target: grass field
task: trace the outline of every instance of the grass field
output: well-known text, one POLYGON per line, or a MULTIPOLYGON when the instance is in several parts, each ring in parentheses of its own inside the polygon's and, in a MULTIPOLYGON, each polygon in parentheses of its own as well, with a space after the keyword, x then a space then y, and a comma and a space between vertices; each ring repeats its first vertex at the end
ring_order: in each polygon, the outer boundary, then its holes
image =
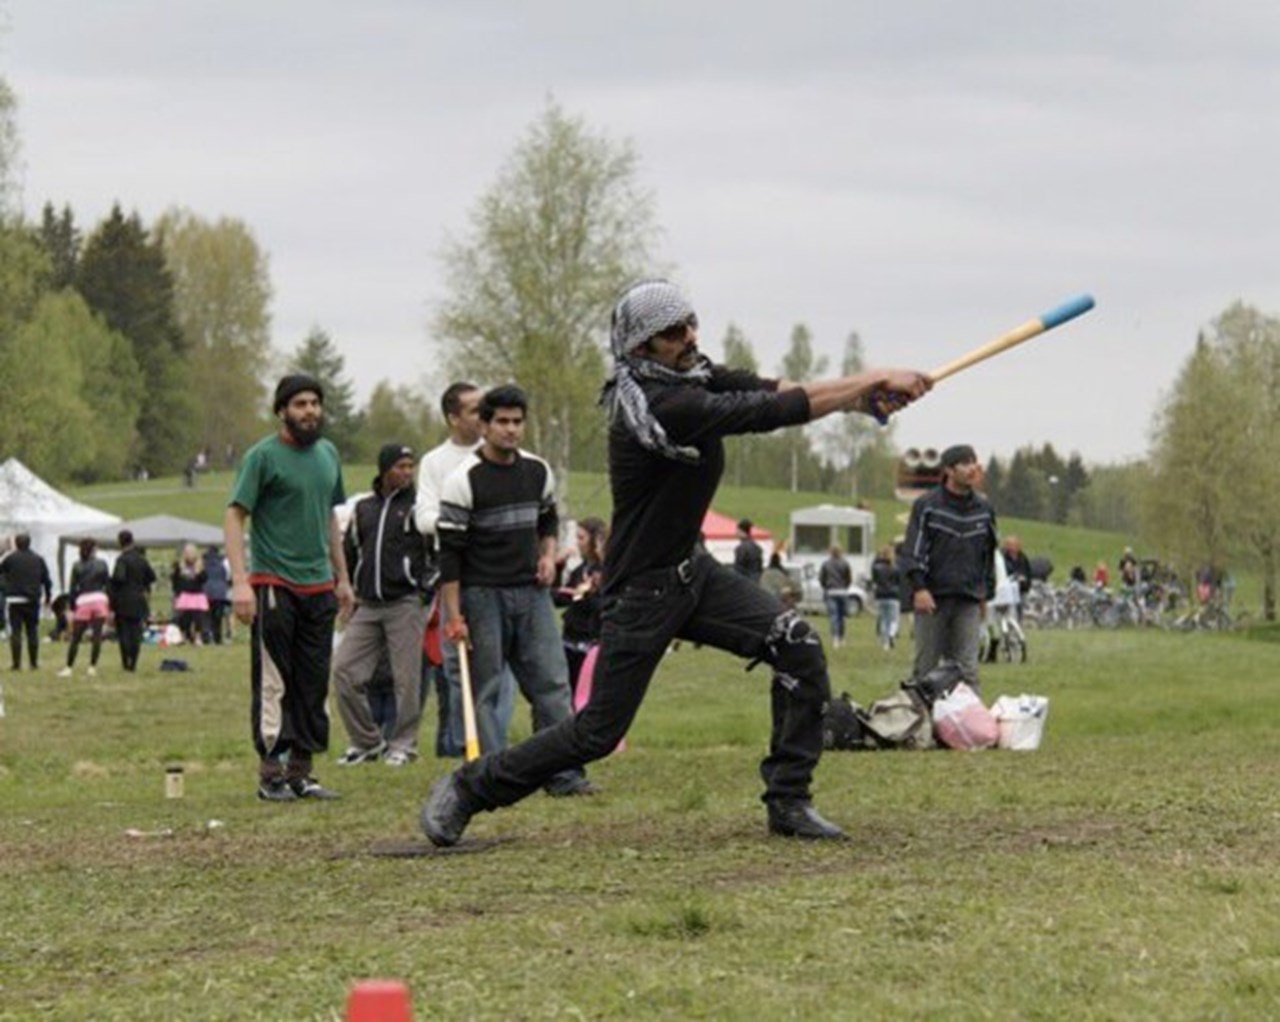
MULTIPOLYGON (((1269 1019, 1280 1013, 1280 741, 1276 646, 1241 634, 1032 633, 1030 663, 987 668, 986 694, 1038 692, 1052 699, 1046 743, 1038 753, 829 753, 818 774, 817 804, 855 838, 844 846, 816 847, 765 837, 756 768, 766 733, 767 678, 714 651, 684 649, 667 657, 624 752, 592 769, 605 794, 568 803, 540 797, 473 821, 470 851, 388 859, 379 850, 417 841, 416 809, 442 763, 430 759, 396 772, 379 764, 342 770, 321 759, 317 773, 346 796, 335 804, 263 805, 254 800, 254 758, 248 742, 246 646, 186 650, 192 674, 159 673, 160 651, 148 649, 139 675, 123 676, 109 647, 98 679, 53 677, 61 649, 45 647, 43 672, 3 675, 7 716, 0 720, 0 1020, 341 1019, 349 985, 364 976, 406 979, 418 1019, 1269 1019), (185 798, 164 798, 164 768, 185 766, 185 798)), ((890 690, 906 671, 906 652, 880 653, 862 617, 847 648, 832 653, 833 686, 864 702, 890 690)))

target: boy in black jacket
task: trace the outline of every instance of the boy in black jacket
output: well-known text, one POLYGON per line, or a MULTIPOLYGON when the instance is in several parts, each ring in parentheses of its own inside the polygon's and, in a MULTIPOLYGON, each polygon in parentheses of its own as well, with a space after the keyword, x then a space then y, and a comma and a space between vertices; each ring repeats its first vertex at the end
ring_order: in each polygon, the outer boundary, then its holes
POLYGON ((916 655, 913 676, 923 678, 944 656, 956 661, 969 685, 978 691, 979 637, 984 603, 995 594, 996 517, 990 505, 973 487, 980 469, 975 452, 969 445, 955 445, 942 452, 942 484, 921 496, 912 507, 900 566, 912 589, 916 655))

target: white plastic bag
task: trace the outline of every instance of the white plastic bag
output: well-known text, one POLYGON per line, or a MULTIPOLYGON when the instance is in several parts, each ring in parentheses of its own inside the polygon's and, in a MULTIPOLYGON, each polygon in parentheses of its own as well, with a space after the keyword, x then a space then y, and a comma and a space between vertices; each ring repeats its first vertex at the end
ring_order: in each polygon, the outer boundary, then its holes
POLYGON ((1024 694, 1017 697, 1000 696, 992 706, 992 712, 998 723, 998 748, 1028 752, 1038 749, 1042 740, 1050 701, 1046 697, 1024 694))
POLYGON ((932 708, 932 713, 935 736, 940 743, 952 749, 971 750, 990 748, 996 745, 998 738, 998 725, 996 719, 970 687, 962 681, 955 686, 948 695, 935 701, 932 708))

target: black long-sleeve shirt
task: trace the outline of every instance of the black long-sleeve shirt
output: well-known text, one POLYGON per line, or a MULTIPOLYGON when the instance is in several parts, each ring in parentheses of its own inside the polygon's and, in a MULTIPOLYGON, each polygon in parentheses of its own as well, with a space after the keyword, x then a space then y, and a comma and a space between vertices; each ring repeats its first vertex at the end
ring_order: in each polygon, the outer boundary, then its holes
POLYGON ((47 564, 43 558, 33 550, 13 550, 0 563, 0 584, 9 598, 19 598, 36 603, 40 602, 42 592, 46 603, 52 597, 52 581, 47 564))
POLYGON ((697 465, 678 461, 644 448, 621 420, 612 423, 609 436, 609 467, 614 510, 606 557, 605 591, 613 590, 640 572, 675 566, 691 555, 725 466, 723 436, 769 431, 810 421, 809 397, 799 387, 779 392, 777 381, 762 379, 752 373, 715 366, 707 385, 669 385, 652 380, 641 381, 652 411, 674 444, 696 447, 701 457, 697 465))

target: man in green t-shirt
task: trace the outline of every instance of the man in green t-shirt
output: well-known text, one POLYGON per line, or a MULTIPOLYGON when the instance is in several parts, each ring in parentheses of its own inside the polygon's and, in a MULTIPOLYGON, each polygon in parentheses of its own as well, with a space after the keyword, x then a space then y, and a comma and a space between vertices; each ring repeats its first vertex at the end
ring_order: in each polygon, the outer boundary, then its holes
POLYGON ((309 375, 291 374, 281 379, 275 391, 274 411, 281 424, 278 432, 250 447, 241 462, 225 518, 226 550, 231 572, 233 612, 241 622, 252 625, 251 679, 253 740, 260 759, 258 798, 269 801, 338 797, 312 776, 312 754, 328 749, 329 721, 325 706, 330 674, 334 625, 338 613, 349 614, 354 604, 335 510, 345 499, 339 455, 331 442, 322 438, 323 394, 321 385, 309 375), (251 556, 246 560, 246 523, 252 520, 251 556))

